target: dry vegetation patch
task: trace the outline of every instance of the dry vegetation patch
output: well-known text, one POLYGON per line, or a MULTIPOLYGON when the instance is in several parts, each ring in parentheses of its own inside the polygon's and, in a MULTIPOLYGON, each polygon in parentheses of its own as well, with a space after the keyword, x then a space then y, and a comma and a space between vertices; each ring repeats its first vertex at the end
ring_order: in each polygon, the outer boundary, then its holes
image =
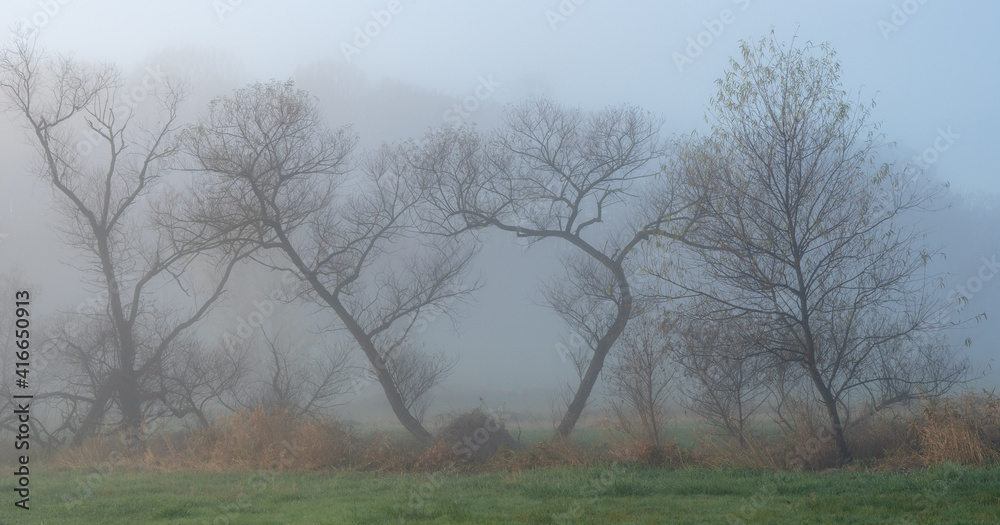
MULTIPOLYGON (((254 410, 219 419, 210 428, 172 432, 158 431, 149 436, 143 448, 131 451, 113 435, 96 436, 79 446, 63 448, 49 456, 48 463, 58 469, 93 468, 102 471, 120 468, 145 471, 348 470, 364 472, 433 472, 447 469, 468 472, 516 472, 528 469, 565 466, 580 467, 615 464, 656 466, 670 468, 700 467, 763 470, 803 469, 820 471, 840 466, 832 434, 821 425, 801 423, 779 435, 753 436, 743 444, 717 433, 698 432, 692 447, 681 447, 674 441, 613 440, 586 446, 568 439, 543 441, 523 447, 508 431, 502 414, 477 409, 451 417, 440 429, 436 442, 422 450, 409 450, 387 433, 361 435, 332 420, 298 419, 283 411, 254 410)), ((852 449, 856 451, 854 468, 905 470, 945 463, 984 465, 1000 461, 1000 399, 988 393, 965 395, 926 403, 919 411, 877 414, 849 425, 847 433, 852 449)))

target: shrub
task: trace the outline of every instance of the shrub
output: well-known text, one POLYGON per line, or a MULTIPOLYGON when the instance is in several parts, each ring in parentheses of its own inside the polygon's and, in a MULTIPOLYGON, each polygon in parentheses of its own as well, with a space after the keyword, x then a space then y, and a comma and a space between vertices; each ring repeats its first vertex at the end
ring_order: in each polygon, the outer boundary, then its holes
POLYGON ((479 407, 469 412, 454 417, 440 430, 440 439, 447 445, 458 458, 466 461, 479 462, 494 455, 503 448, 512 449, 519 449, 519 444, 506 429, 505 423, 502 413, 496 411, 488 413, 483 412, 479 407))

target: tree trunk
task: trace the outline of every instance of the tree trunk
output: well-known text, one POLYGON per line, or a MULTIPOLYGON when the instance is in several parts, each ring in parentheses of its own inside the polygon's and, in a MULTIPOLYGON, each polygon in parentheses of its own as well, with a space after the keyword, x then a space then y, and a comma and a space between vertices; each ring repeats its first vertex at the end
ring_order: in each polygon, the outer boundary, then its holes
POLYGON ((395 415, 399 421, 410 434, 420 442, 424 444, 430 444, 435 437, 410 413, 394 380, 389 372, 388 368, 368 334, 349 313, 339 300, 327 291, 320 283, 316 282, 317 292, 335 312, 358 343, 375 371, 376 376, 395 415))
MULTIPOLYGON (((810 314, 805 293, 799 293, 799 305, 802 318, 802 324, 806 346, 805 350, 807 357, 805 364, 808 372, 821 397, 828 413, 835 441, 843 463, 847 464, 851 463, 853 459, 846 442, 837 406, 837 400, 824 380, 817 367, 816 346, 810 322, 810 314)), ((805 290, 806 286, 800 260, 798 257, 795 262, 795 267, 799 290, 805 290)))
POLYGON ((393 411, 399 421, 410 434, 423 444, 430 444, 434 438, 410 412, 406 406, 401 394, 385 363, 374 344, 371 338, 340 302, 321 285, 317 283, 320 288, 317 292, 337 314, 359 344, 373 368, 393 411))
POLYGON ((604 335, 600 339, 584 376, 556 431, 556 439, 565 439, 571 434, 583 411, 602 370, 607 355, 619 337, 624 331, 632 311, 632 296, 623 270, 620 266, 613 270, 622 296, 615 321, 604 335))
POLYGON ((118 375, 116 390, 120 408, 123 416, 121 427, 124 434, 122 438, 129 451, 136 450, 142 439, 142 427, 143 421, 139 386, 134 372, 124 371, 118 375))
POLYGON ((78 430, 74 433, 72 441, 73 446, 80 446, 86 438, 93 436, 104 417, 107 405, 114 391, 113 381, 109 380, 106 384, 102 385, 97 391, 94 402, 84 418, 78 430))
POLYGON ((336 296, 327 289, 314 273, 310 273, 307 267, 284 232, 278 227, 273 226, 282 246, 282 249, 302 274, 307 276, 307 280, 314 291, 337 315, 359 345, 372 366, 394 413, 399 421, 410 434, 422 444, 429 444, 434 441, 434 436, 424 428, 420 421, 411 414, 385 363, 374 344, 371 337, 343 305, 336 296))
POLYGON ((114 324, 118 346, 118 368, 109 379, 122 414, 122 422, 123 438, 129 450, 133 450, 138 444, 141 437, 142 414, 139 383, 135 366, 137 353, 132 324, 125 311, 125 305, 122 300, 116 272, 118 266, 113 259, 109 241, 111 233, 102 227, 93 227, 100 256, 102 270, 106 282, 111 320, 114 324))
POLYGON ((379 353, 371 338, 337 299, 324 290, 320 296, 329 295, 328 303, 334 310, 359 344, 373 368, 377 378, 394 413, 399 421, 410 434, 420 442, 424 444, 430 444, 434 439, 433 435, 411 414, 384 360, 379 353))
POLYGON ((842 424, 840 418, 836 400, 816 368, 810 365, 809 372, 811 377, 815 385, 821 396, 824 405, 827 411, 836 445, 842 460, 846 465, 852 463, 853 459, 845 438, 842 424))
POLYGON ((423 426, 410 412, 406 407, 403 399, 392 377, 380 356, 376 353, 373 358, 366 350, 366 354, 376 370, 376 376, 381 385, 393 411, 397 418, 410 434, 423 444, 429 444, 434 441, 434 436, 428 431, 423 426))

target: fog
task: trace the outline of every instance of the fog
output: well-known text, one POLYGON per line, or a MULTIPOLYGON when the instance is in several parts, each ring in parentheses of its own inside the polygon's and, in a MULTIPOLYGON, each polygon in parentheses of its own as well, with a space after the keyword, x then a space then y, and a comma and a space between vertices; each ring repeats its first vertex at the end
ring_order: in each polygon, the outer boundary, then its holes
MULTIPOLYGON (((255 81, 290 80, 316 98, 330 126, 352 125, 364 147, 415 138, 443 125, 470 123, 487 130, 500 124, 504 106, 537 95, 589 111, 627 102, 664 117, 664 138, 709 131, 704 114, 731 57, 739 56, 739 41, 764 37, 772 30, 780 41, 829 43, 841 62, 843 87, 859 101, 876 100, 871 116, 895 147, 879 150, 880 157, 898 167, 916 164, 932 180, 951 184, 937 211, 923 217, 930 245, 941 245, 948 258, 934 262, 933 271, 947 273, 944 295, 962 285, 968 301, 959 316, 971 321, 949 335, 973 362, 979 386, 995 387, 997 375, 991 368, 1000 334, 993 317, 1000 303, 1000 282, 989 264, 1000 253, 1000 179, 996 175, 997 118, 1000 114, 1000 65, 995 56, 1000 39, 994 27, 1000 5, 989 1, 925 2, 892 0, 825 2, 763 2, 756 0, 681 2, 572 0, 438 1, 339 1, 180 0, 130 1, 15 0, 0 7, 0 24, 7 29, 24 22, 38 30, 38 46, 47 52, 116 65, 134 87, 136 111, 151 111, 141 87, 162 77, 182 81, 187 92, 179 113, 182 124, 196 121, 211 100, 255 81), (971 320, 984 311, 987 319, 971 320)), ((416 341, 456 359, 452 373, 435 390, 430 415, 486 404, 546 416, 568 387, 576 388, 576 371, 556 349, 572 335, 565 323, 546 306, 539 288, 562 273, 557 243, 541 242, 530 247, 512 236, 490 231, 471 271, 483 286, 457 307, 453 318, 431 313, 416 341)), ((0 129, 0 273, 19 268, 36 294, 36 309, 45 314, 72 310, 95 293, 56 231, 63 218, 53 211, 53 192, 38 176, 38 151, 18 115, 8 112, 0 129)), ((280 278, 249 266, 240 268, 224 300, 198 328, 204 337, 220 337, 253 312, 259 291, 280 278)), ((333 318, 316 308, 275 302, 277 312, 266 321, 306 333, 299 347, 316 350, 333 318)), ((392 419, 378 383, 369 382, 338 413, 354 419, 392 419)))

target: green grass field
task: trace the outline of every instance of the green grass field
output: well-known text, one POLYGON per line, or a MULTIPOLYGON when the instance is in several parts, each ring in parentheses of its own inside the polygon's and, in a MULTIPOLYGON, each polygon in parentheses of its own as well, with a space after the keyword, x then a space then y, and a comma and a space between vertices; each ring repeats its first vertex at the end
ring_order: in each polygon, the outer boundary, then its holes
POLYGON ((784 473, 697 469, 673 470, 642 468, 564 468, 468 475, 435 474, 277 473, 147 473, 39 470, 31 475, 31 510, 23 511, 13 506, 13 480, 5 475, 2 485, 4 510, 0 514, 0 524, 97 524, 101 523, 240 524, 533 523, 867 523, 1000 523, 1000 467, 973 469, 948 465, 909 473, 868 472, 784 473))

